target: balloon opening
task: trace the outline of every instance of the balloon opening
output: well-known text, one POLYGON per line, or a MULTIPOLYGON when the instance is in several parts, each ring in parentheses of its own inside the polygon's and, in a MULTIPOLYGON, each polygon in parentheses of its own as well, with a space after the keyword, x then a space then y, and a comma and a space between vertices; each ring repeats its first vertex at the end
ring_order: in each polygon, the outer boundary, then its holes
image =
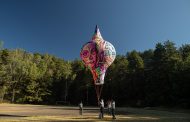
POLYGON ((95 85, 103 85, 104 83, 104 81, 105 73, 100 74, 99 76, 95 81, 95 85))

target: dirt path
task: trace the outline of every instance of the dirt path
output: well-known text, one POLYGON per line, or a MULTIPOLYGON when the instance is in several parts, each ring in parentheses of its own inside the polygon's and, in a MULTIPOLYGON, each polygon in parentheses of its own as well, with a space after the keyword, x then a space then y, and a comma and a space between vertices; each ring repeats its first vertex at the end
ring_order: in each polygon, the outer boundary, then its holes
POLYGON ((167 122, 190 122, 190 114, 188 113, 171 112, 165 111, 151 110, 132 108, 117 108, 117 112, 116 110, 117 115, 117 119, 116 120, 112 120, 111 116, 105 114, 105 118, 101 120, 99 118, 98 120, 98 115, 99 109, 94 107, 85 107, 84 110, 83 116, 79 115, 78 107, 53 106, 39 105, 35 105, 7 104, 0 104, 0 122, 19 122, 17 121, 26 122, 32 121, 39 122, 80 122, 84 122, 84 121, 88 122, 109 121, 124 122, 128 121, 137 122, 167 122))

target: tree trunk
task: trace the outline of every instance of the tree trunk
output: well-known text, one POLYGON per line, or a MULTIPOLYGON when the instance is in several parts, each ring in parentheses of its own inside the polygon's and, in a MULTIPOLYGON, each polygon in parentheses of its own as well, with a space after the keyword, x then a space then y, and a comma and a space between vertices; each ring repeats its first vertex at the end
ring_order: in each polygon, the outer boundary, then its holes
POLYGON ((65 103, 67 100, 67 92, 68 94, 67 87, 67 80, 65 83, 65 103))
POLYGON ((11 102, 14 103, 15 95, 15 89, 13 88, 12 94, 12 98, 11 102))
POLYGON ((4 88, 1 95, 1 104, 3 102, 5 93, 4 88))
POLYGON ((87 87, 86 96, 87 94, 86 98, 86 102, 88 106, 88 93, 89 95, 88 91, 89 93, 88 89, 88 85, 87 87))

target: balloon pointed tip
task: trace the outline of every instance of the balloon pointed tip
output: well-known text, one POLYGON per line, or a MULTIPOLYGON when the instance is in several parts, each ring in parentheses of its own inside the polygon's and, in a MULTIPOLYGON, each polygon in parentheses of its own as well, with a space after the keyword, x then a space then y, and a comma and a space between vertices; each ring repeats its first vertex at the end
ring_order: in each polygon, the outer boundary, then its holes
POLYGON ((94 34, 92 38, 93 41, 96 41, 96 38, 103 39, 101 35, 100 31, 98 27, 98 25, 96 25, 94 34))
POLYGON ((95 33, 97 33, 99 30, 98 25, 96 25, 95 29, 95 33))
POLYGON ((96 41, 95 42, 98 40, 103 40, 102 36, 101 35, 100 31, 98 27, 98 25, 96 25, 94 35, 93 33, 92 41, 96 41))

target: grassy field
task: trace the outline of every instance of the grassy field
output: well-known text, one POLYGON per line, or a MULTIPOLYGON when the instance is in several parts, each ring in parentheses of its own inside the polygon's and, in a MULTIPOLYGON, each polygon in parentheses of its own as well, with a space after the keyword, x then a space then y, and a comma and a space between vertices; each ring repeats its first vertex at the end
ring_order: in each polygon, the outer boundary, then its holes
POLYGON ((55 106, 37 105, 31 105, 23 104, 25 105, 17 104, 0 104, 0 122, 102 122, 106 121, 121 122, 190 122, 190 113, 187 111, 167 109, 168 110, 157 110, 150 108, 117 108, 116 113, 116 120, 112 120, 111 116, 108 115, 105 109, 105 118, 103 119, 98 119, 98 117, 99 109, 95 107, 86 107, 84 108, 84 112, 82 116, 79 115, 78 107, 55 106))

